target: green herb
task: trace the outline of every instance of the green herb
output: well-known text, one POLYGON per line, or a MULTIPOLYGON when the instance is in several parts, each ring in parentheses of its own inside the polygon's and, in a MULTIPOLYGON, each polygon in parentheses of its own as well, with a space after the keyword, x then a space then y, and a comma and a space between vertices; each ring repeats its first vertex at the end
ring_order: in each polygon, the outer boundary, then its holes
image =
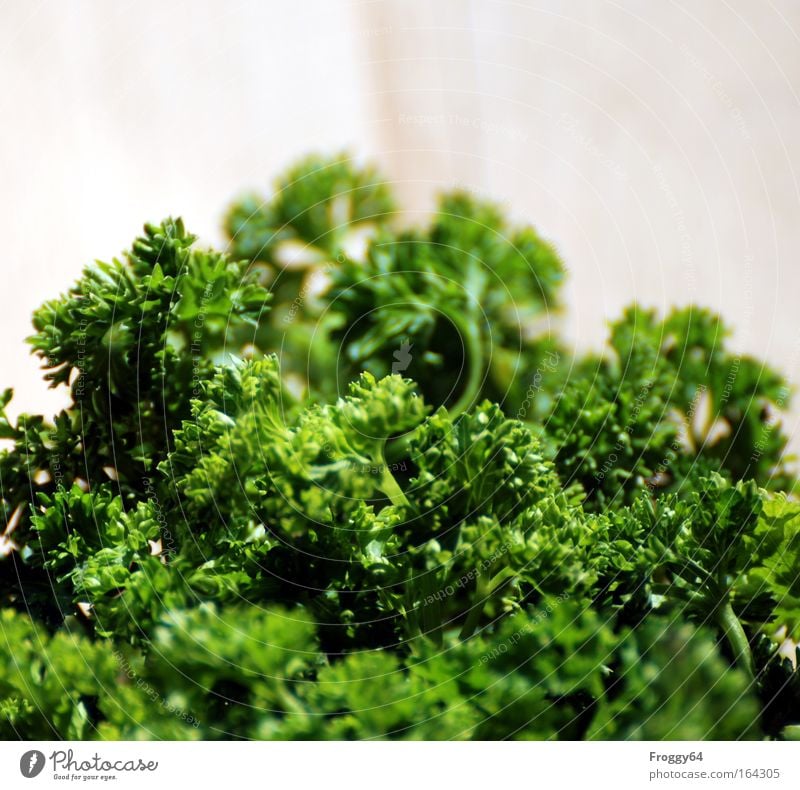
POLYGON ((607 353, 570 356, 551 329, 564 271, 555 250, 530 227, 511 225, 499 208, 463 193, 445 194, 426 228, 402 227, 386 180, 344 157, 306 159, 278 180, 274 198, 248 198, 233 206, 226 221, 232 255, 199 249, 178 219, 148 226, 121 261, 91 264, 73 289, 36 311, 31 342, 51 386, 68 386, 72 403, 51 420, 37 414, 9 418, 10 390, 0 400, 0 632, 0 738, 681 739, 793 738, 800 727, 800 675, 792 651, 800 638, 800 511, 779 417, 790 401, 787 383, 769 367, 729 350, 721 319, 700 308, 675 309, 664 318, 634 305, 612 326, 607 353))

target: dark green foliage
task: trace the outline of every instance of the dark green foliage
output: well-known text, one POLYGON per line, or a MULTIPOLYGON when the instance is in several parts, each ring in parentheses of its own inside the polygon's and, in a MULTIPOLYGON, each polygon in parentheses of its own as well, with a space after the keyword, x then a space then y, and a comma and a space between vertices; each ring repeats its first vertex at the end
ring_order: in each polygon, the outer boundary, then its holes
POLYGON ((82 280, 64 297, 47 303, 34 314, 35 333, 29 341, 45 366, 50 385, 71 384, 71 394, 81 414, 82 456, 91 470, 104 463, 115 467, 117 475, 127 480, 152 470, 151 462, 168 447, 168 430, 187 414, 189 382, 202 380, 227 351, 237 350, 229 334, 239 325, 256 326, 268 300, 268 293, 249 279, 245 265, 232 262, 217 252, 192 249, 195 237, 187 234, 181 221, 168 220, 158 226, 146 225, 145 235, 135 241, 125 261, 88 267, 82 280))
POLYGON ((297 240, 306 245, 334 254, 340 250, 342 239, 356 226, 366 223, 382 224, 389 220, 395 207, 388 186, 373 167, 358 168, 346 154, 329 158, 313 155, 297 163, 276 181, 274 197, 269 202, 255 196, 245 198, 232 207, 224 223, 236 256, 272 263, 276 245, 288 239, 297 240))
POLYGON ((327 301, 318 293, 335 268, 350 254, 362 249, 368 238, 390 221, 394 212, 394 202, 388 185, 372 166, 359 167, 347 154, 332 157, 310 156, 300 161, 277 179, 270 200, 252 194, 232 206, 225 220, 225 229, 234 255, 252 261, 275 297, 273 313, 262 321, 253 341, 260 350, 279 354, 284 375, 293 375, 299 386, 306 387, 310 376, 315 389, 324 389, 326 396, 335 392, 335 347, 326 340, 334 318, 328 311, 327 301))
POLYGON ((782 457, 787 437, 780 431, 779 416, 789 403, 789 388, 781 376, 767 366, 745 356, 735 355, 724 347, 728 333, 718 317, 708 311, 695 308, 677 309, 660 321, 654 312, 632 307, 611 327, 610 354, 603 360, 584 359, 578 371, 558 397, 545 425, 557 466, 564 480, 581 482, 591 507, 627 502, 639 490, 679 490, 692 486, 692 479, 715 470, 736 480, 749 478, 771 489, 789 488, 793 484, 782 457))
MULTIPOLYGON (((113 480, 123 493, 142 493, 142 477, 151 473, 170 448, 170 433, 188 413, 193 390, 230 351, 236 351, 258 323, 270 294, 252 281, 244 263, 236 263, 217 252, 192 248, 195 238, 186 232, 181 221, 167 220, 160 225, 146 225, 145 235, 135 241, 124 260, 90 265, 79 282, 63 297, 46 303, 34 315, 35 334, 29 340, 43 364, 50 386, 69 385, 73 403, 50 423, 44 417, 24 415, 14 425, 0 412, 0 433, 15 443, 15 451, 4 455, 0 463, 3 505, 7 513, 32 499, 31 490, 51 491, 80 479, 94 485, 113 480)), ((7 390, 1 404, 5 409, 11 397, 7 390)))
POLYGON ((608 689, 609 703, 601 707, 587 736, 594 739, 676 740, 736 740, 759 737, 758 706, 745 672, 731 668, 719 655, 712 636, 704 630, 695 631, 689 624, 671 624, 654 618, 625 636, 615 656, 615 670, 608 689))
MULTIPOLYGON (((180 220, 166 220, 161 225, 148 225, 122 261, 92 264, 67 294, 42 306, 34 315, 35 334, 29 340, 43 364, 50 386, 69 385, 72 403, 51 421, 39 415, 21 415, 14 424, 5 414, 12 394, 7 390, 0 400, 0 436, 13 442, 13 450, 0 453, 0 507, 5 523, 14 523, 15 539, 23 546, 30 537, 31 515, 40 506, 39 493, 51 496, 76 484, 92 489, 112 486, 128 506, 149 495, 148 483, 158 464, 165 460, 172 444, 172 432, 188 414, 192 397, 217 364, 248 341, 268 304, 270 293, 255 283, 244 264, 212 250, 198 249, 180 220)), ((0 600, 44 592, 51 584, 39 566, 28 564, 13 570, 4 562, 0 600)), ((68 529, 71 515, 67 512, 62 530, 68 529)))
POLYGON ((612 328, 608 355, 569 358, 548 330, 564 273, 556 253, 530 227, 512 227, 497 207, 463 194, 445 195, 426 230, 390 230, 393 203, 387 185, 372 168, 313 157, 283 176, 271 202, 242 201, 227 218, 235 258, 196 248, 178 219, 147 227, 123 261, 90 266, 72 291, 37 310, 31 341, 52 385, 68 385, 72 403, 51 421, 35 414, 9 418, 10 390, 0 404, 0 738, 210 739, 692 739, 793 738, 800 729, 800 675, 789 655, 800 637, 800 505, 780 489, 793 489, 778 418, 789 398, 780 374, 725 349, 726 332, 717 316, 698 309, 675 310, 664 319, 634 306, 612 328), (353 238, 375 236, 358 255, 353 238))
POLYGON ((552 342, 537 324, 560 304, 557 292, 564 272, 554 249, 529 228, 510 228, 497 207, 462 193, 444 195, 429 230, 379 236, 371 246, 364 262, 345 260, 334 272, 329 307, 340 320, 335 336, 343 362, 338 375, 346 379, 365 367, 380 377, 398 369, 417 381, 427 399, 460 411, 484 397, 502 401, 521 387, 526 367, 523 351, 529 350, 533 358, 552 342))
POLYGON ((394 206, 387 186, 372 168, 357 169, 346 156, 327 160, 311 156, 279 179, 272 202, 251 198, 235 204, 225 223, 234 252, 266 266, 276 304, 271 321, 263 324, 255 340, 261 350, 279 353, 283 370, 311 386, 311 396, 332 397, 365 369, 379 378, 398 371, 416 380, 427 400, 461 410, 485 397, 506 403, 508 411, 518 408, 541 359, 558 346, 550 332, 548 315, 560 307, 559 289, 564 270, 553 248, 530 227, 512 228, 497 206, 458 192, 444 195, 431 225, 423 231, 390 232, 387 227, 394 206), (376 235, 365 253, 360 244, 346 243, 359 235, 376 235))

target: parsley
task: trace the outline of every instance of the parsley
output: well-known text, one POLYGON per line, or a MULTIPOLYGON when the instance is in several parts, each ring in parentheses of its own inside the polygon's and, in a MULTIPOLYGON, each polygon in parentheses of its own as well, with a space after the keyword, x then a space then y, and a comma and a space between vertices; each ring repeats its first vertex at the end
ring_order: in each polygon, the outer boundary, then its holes
POLYGON ((634 305, 614 324, 604 354, 569 355, 551 328, 565 271, 556 252, 532 227, 511 224, 498 207, 461 192, 443 195, 430 222, 419 228, 401 222, 388 184, 372 166, 359 167, 344 155, 304 159, 278 180, 274 196, 243 198, 227 213, 228 253, 202 249, 178 219, 147 226, 122 259, 89 265, 72 290, 37 310, 31 343, 50 385, 70 388, 71 404, 57 415, 8 417, 11 390, 0 396, 0 631, 0 737, 101 739, 194 738, 591 739, 792 738, 800 726, 800 676, 786 649, 800 641, 800 512, 780 418, 791 392, 779 372, 728 347, 728 331, 715 314, 690 306, 662 316, 634 305))

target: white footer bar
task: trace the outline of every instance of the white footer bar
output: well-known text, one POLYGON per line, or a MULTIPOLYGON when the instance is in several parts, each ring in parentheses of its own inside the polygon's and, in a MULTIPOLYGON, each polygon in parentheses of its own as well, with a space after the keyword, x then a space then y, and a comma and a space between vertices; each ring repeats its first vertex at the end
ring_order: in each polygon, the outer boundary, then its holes
POLYGON ((447 787, 453 790, 510 790, 560 787, 620 790, 665 787, 718 788, 800 788, 800 743, 662 743, 375 743, 135 742, 0 742, 0 788, 61 786, 170 787, 231 787, 222 783, 247 781, 244 787, 340 790, 421 790, 427 787, 447 787))

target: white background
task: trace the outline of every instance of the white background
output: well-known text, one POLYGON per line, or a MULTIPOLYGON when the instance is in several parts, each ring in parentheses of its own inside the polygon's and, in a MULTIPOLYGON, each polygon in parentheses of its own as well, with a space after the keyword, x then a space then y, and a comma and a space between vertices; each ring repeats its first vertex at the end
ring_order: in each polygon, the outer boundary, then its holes
MULTIPOLYGON (((800 192, 797 175, 800 162, 800 3, 795 0, 592 0, 509 2, 490 0, 407 0, 263 2, 70 2, 14 2, 0 6, 0 216, 2 251, 0 385, 17 387, 19 408, 50 411, 61 401, 45 390, 24 344, 31 309, 69 285, 86 262, 119 254, 146 221, 177 213, 207 242, 221 243, 220 219, 225 207, 242 189, 265 186, 294 157, 312 150, 349 149, 377 160, 390 175, 413 220, 430 209, 436 190, 457 183, 494 195, 556 242, 570 271, 566 332, 581 347, 601 345, 606 320, 635 298, 658 307, 695 301, 720 310, 735 327, 735 347, 767 358, 800 383, 800 265, 800 192)), ((790 426, 798 450, 797 408, 790 426)))

